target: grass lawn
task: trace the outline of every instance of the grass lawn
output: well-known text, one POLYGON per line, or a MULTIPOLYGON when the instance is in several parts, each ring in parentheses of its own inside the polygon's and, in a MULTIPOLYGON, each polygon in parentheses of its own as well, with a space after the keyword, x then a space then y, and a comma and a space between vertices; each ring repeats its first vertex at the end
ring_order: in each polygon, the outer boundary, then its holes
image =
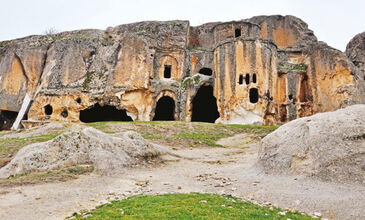
POLYGON ((203 194, 193 193, 191 194, 169 194, 153 196, 141 195, 137 196, 133 196, 124 200, 114 201, 110 204, 104 205, 90 212, 79 214, 73 214, 78 219, 82 219, 86 217, 89 219, 285 219, 312 219, 311 217, 303 215, 299 213, 286 212, 283 216, 278 213, 284 211, 277 208, 264 207, 229 196, 223 196, 212 194, 203 194))

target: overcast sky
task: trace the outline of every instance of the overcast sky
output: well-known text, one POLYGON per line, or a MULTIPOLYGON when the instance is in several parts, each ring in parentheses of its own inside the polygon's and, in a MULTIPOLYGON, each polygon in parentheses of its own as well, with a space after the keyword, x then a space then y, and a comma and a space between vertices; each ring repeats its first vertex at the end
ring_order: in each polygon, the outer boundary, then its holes
POLYGON ((278 14, 287 15, 294 15, 305 21, 314 32, 318 39, 327 43, 331 46, 344 51, 347 43, 356 34, 365 31, 365 0, 251 0, 211 0, 207 1, 197 0, 186 0, 180 1, 172 0, 59 0, 1 0, 0 27, 0 40, 7 40, 35 34, 42 34, 48 29, 53 27, 61 31, 90 28, 103 29, 110 26, 146 20, 173 20, 177 19, 188 20, 195 26, 206 22, 238 20, 254 16, 278 14))

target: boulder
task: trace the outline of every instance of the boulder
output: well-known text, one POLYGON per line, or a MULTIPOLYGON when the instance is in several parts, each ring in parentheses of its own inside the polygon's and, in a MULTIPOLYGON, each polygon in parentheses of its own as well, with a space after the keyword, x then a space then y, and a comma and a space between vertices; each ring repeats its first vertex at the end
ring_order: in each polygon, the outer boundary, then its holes
POLYGON ((149 143, 136 132, 129 131, 112 135, 104 133, 94 128, 89 127, 76 130, 64 133, 49 141, 40 143, 36 143, 26 146, 18 151, 14 159, 4 167, 0 169, 0 178, 6 178, 11 175, 15 175, 33 171, 41 171, 53 169, 58 169, 78 165, 89 165, 93 166, 95 171, 101 174, 116 174, 122 172, 124 168, 147 163, 153 159, 158 159, 160 155, 167 152, 167 150, 157 145, 149 143))
POLYGON ((355 105, 332 112, 319 113, 309 117, 300 118, 290 122, 282 126, 275 131, 264 138, 260 143, 259 156, 259 165, 263 168, 266 173, 303 175, 316 177, 322 180, 327 181, 345 182, 365 184, 365 105, 355 105))

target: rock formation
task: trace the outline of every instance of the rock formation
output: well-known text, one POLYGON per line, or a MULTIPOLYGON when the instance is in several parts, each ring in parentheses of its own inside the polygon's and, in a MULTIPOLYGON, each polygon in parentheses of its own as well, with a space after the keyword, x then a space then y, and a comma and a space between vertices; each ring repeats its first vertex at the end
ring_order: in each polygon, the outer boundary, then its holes
POLYGON ((160 146, 149 143, 136 132, 128 131, 113 135, 104 133, 92 127, 83 128, 81 127, 69 132, 64 133, 49 141, 45 142, 31 144, 19 150, 14 159, 4 167, 0 169, 0 178, 6 178, 12 175, 22 174, 33 171, 42 171, 56 169, 60 169, 76 165, 90 165, 94 167, 96 172, 103 174, 112 174, 121 173, 125 167, 146 164, 154 159, 158 159, 163 154, 167 154, 169 151, 160 146))
POLYGON ((354 37, 348 44, 346 48, 346 54, 349 58, 360 70, 363 74, 363 76, 365 81, 365 32, 362 32, 354 37))
POLYGON ((34 100, 29 107, 28 120, 22 123, 27 126, 52 121, 87 122, 101 120, 169 120, 200 121, 248 124, 267 124, 283 123, 296 118, 333 110, 356 103, 364 103, 364 80, 358 68, 341 52, 318 41, 306 23, 293 16, 260 16, 245 20, 219 23, 208 23, 196 27, 190 26, 188 21, 142 22, 111 27, 106 30, 83 30, 43 36, 32 36, 10 41, 0 42, 0 111, 19 112, 26 93, 34 100))
POLYGON ((354 105, 349 107, 332 112, 320 113, 314 115, 294 120, 282 126, 267 136, 261 141, 259 153, 259 163, 267 173, 301 174, 308 176, 314 176, 323 180, 341 182, 352 182, 365 184, 365 105, 354 105))

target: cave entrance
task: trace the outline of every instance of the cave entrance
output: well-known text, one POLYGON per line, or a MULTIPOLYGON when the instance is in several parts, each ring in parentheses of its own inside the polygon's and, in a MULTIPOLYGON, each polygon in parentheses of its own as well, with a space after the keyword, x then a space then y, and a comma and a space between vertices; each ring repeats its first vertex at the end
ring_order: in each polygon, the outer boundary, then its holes
POLYGON ((98 103, 87 109, 80 111, 80 116, 79 118, 81 122, 89 123, 89 122, 110 121, 133 121, 131 117, 130 117, 126 114, 126 110, 118 110, 115 106, 111 106, 105 105, 107 106, 100 106, 98 103))
POLYGON ((171 97, 167 96, 163 96, 163 97, 159 99, 156 106, 155 113, 153 120, 154 121, 170 121, 175 120, 174 116, 175 110, 175 103, 173 99, 171 97))
POLYGON ((2 110, 1 112, 0 110, 0 131, 3 130, 10 130, 12 126, 15 121, 18 114, 18 112, 2 110))
POLYGON ((196 95, 193 100, 192 117, 191 121, 209 122, 214 123, 215 121, 219 116, 216 99, 213 95, 213 87, 211 86, 204 86, 200 87, 196 95))

